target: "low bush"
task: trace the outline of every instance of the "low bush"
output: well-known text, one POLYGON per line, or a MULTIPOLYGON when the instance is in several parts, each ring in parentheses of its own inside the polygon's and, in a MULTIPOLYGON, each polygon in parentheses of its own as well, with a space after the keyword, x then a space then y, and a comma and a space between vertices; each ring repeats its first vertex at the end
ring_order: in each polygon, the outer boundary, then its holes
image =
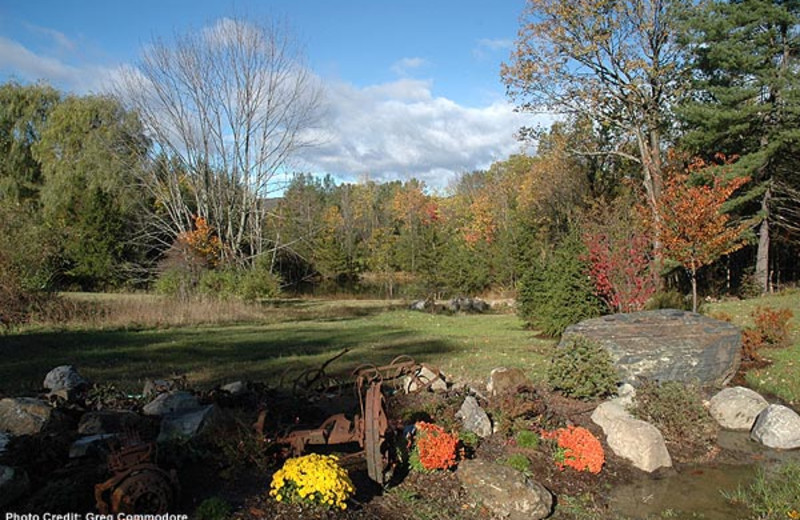
POLYGON ((222 498, 214 496, 206 499, 201 502, 195 510, 194 518, 198 520, 224 520, 232 513, 232 506, 222 498))
POLYGON ((685 454, 688 459, 705 455, 714 446, 718 428, 716 423, 702 403, 702 397, 696 386, 677 381, 658 383, 648 381, 642 384, 637 390, 632 411, 635 416, 656 426, 669 444, 680 447, 675 452, 679 459, 685 454))
POLYGON ((755 329, 762 340, 764 345, 769 347, 782 348, 788 347, 790 342, 790 337, 789 322, 793 316, 793 312, 788 309, 774 309, 770 307, 758 307, 752 314, 755 326, 755 329))
POLYGON ((304 503, 329 508, 338 508, 344 510, 347 506, 346 501, 353 495, 355 488, 347 473, 338 463, 338 457, 331 455, 311 454, 287 460, 281 469, 274 473, 271 483, 269 494, 279 502, 304 503))
POLYGON ((522 473, 527 475, 531 473, 531 462, 528 457, 521 453, 514 453, 505 458, 503 461, 504 464, 522 473))
POLYGON ((558 391, 568 397, 585 400, 597 399, 611 395, 616 391, 619 376, 607 350, 597 343, 590 340, 583 336, 575 336, 564 346, 557 346, 547 372, 548 381, 552 389, 558 391))
POLYGON ((535 450, 538 449, 540 442, 540 436, 536 432, 529 430, 522 430, 517 432, 514 438, 518 447, 522 448, 535 450))
POLYGON ((556 464, 560 470, 570 467, 578 471, 587 471, 594 474, 600 473, 605 462, 604 450, 599 440, 587 429, 571 425, 565 428, 560 428, 554 431, 543 433, 543 437, 555 440, 557 445, 556 451, 554 456, 556 464))
POLYGON ((409 460, 412 469, 425 472, 450 468, 456 465, 457 448, 459 443, 457 436, 447 433, 442 427, 421 421, 415 424, 415 444, 409 460))
POLYGON ((645 310, 674 309, 678 309, 686 311, 692 311, 692 303, 691 298, 688 298, 678 291, 662 291, 654 294, 648 301, 645 306, 645 310))

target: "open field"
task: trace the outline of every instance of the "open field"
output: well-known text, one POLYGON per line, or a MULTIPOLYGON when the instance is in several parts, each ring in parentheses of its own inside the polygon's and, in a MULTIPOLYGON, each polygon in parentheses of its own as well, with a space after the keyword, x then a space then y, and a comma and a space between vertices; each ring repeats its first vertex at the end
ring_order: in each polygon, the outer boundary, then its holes
POLYGON ((60 364, 75 364, 85 376, 98 383, 112 383, 122 390, 133 393, 140 392, 144 379, 184 375, 193 386, 208 388, 220 383, 243 379, 278 385, 282 377, 286 382, 304 369, 316 367, 346 347, 350 352, 329 366, 326 372, 345 374, 361 363, 384 364, 401 354, 410 355, 418 361, 434 364, 448 374, 471 381, 485 380, 490 370, 496 366, 522 367, 536 380, 542 379, 545 356, 554 342, 536 338, 532 332, 524 330, 521 321, 512 313, 491 313, 480 315, 444 315, 398 310, 397 305, 379 301, 335 301, 287 300, 250 310, 244 318, 231 315, 227 323, 214 323, 220 316, 209 319, 212 325, 169 326, 179 313, 192 314, 191 310, 144 297, 124 297, 111 300, 118 306, 123 299, 133 303, 133 328, 123 328, 119 318, 109 318, 115 327, 84 322, 60 329, 36 327, 1 336, 0 392, 7 394, 36 391, 48 370, 60 364), (141 306, 141 313, 164 313, 162 322, 154 324, 136 314, 141 306))

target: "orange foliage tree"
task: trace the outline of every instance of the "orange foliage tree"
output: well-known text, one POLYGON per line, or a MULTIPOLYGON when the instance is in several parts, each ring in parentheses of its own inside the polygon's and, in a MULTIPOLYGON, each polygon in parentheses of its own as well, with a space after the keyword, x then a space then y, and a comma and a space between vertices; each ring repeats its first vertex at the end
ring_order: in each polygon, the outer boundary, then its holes
POLYGON ((214 228, 208 225, 207 221, 202 217, 196 216, 193 230, 184 232, 179 234, 176 241, 178 248, 183 255, 186 262, 192 265, 198 264, 203 267, 212 268, 216 267, 219 263, 222 257, 222 243, 220 239, 216 234, 214 228))
POLYGON ((749 222, 733 223, 723 206, 737 190, 749 181, 749 177, 739 177, 729 180, 725 179, 724 170, 713 167, 697 158, 686 170, 674 172, 665 184, 664 190, 658 204, 660 220, 654 223, 663 247, 665 257, 680 263, 690 275, 692 285, 693 311, 697 312, 697 273, 700 268, 715 261, 724 255, 734 252, 747 244, 743 234, 749 226, 749 222), (692 182, 699 180, 706 182, 692 182))

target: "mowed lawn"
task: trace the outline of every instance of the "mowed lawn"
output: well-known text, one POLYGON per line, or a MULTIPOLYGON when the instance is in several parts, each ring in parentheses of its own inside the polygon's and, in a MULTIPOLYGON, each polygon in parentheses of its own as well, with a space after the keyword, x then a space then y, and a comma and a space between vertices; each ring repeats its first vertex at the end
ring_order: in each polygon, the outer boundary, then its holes
POLYGON ((60 329, 36 328, 0 336, 0 394, 30 393, 39 390, 45 375, 53 366, 74 364, 84 376, 97 383, 112 384, 125 392, 138 393, 146 379, 185 375, 192 386, 208 389, 218 384, 238 380, 258 381, 272 386, 291 383, 302 370, 317 367, 345 348, 351 350, 326 368, 328 374, 345 375, 361 363, 386 364, 399 355, 411 355, 416 361, 434 364, 454 379, 475 382, 485 381, 491 369, 500 366, 523 368, 534 380, 542 380, 547 355, 555 342, 536 338, 513 313, 461 314, 434 314, 389 308, 385 302, 334 302, 299 300, 263 308, 259 318, 243 323, 131 329, 77 326, 60 329))

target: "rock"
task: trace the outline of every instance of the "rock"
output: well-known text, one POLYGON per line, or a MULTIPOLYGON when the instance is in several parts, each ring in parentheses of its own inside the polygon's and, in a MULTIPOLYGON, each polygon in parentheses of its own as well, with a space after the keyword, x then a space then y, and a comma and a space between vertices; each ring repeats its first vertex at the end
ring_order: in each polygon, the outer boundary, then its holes
POLYGON ((617 396, 618 396, 615 400, 627 408, 632 406, 634 398, 636 397, 636 391, 634 386, 628 383, 624 383, 620 385, 617 391, 617 396))
POLYGON ((757 417, 770 404, 759 393, 747 388, 738 386, 730 388, 725 388, 712 397, 709 403, 709 412, 722 428, 733 430, 750 431, 757 417))
POLYGON ((611 427, 612 423, 621 419, 633 419, 633 417, 627 410, 625 405, 618 399, 602 402, 593 412, 590 419, 596 424, 602 428, 604 432, 611 427))
POLYGON ((184 440, 193 438, 199 434, 212 422, 216 412, 215 405, 209 405, 197 409, 163 415, 161 427, 157 441, 162 442, 178 439, 184 440))
MULTIPOLYGON (((24 470, 18 469, 3 465, 0 465, 0 508, 6 507, 29 491, 30 483, 27 474, 24 470)), ((10 517, 7 514, 6 518, 10 517)))
POLYGON ((82 377, 74 366, 70 365, 62 365, 51 370, 46 376, 43 383, 43 387, 52 392, 63 390, 70 391, 85 388, 89 382, 82 377))
POLYGON ((142 418, 134 412, 128 411, 100 410, 85 413, 81 418, 78 425, 78 433, 82 435, 94 435, 115 433, 119 433, 129 430, 137 430, 139 425, 142 423, 142 418))
POLYGON ((644 421, 631 418, 620 418, 609 421, 604 430, 607 443, 615 454, 631 462, 634 467, 646 472, 652 472, 662 467, 672 467, 671 457, 668 452, 662 435, 656 427, 644 421))
POLYGON ((461 420, 465 430, 475 433, 482 438, 486 438, 492 435, 493 431, 491 421, 486 413, 479 405, 476 398, 472 396, 467 396, 455 416, 456 418, 461 420))
POLYGON ((184 391, 173 391, 165 393, 161 393, 152 401, 143 407, 143 413, 146 415, 153 415, 160 416, 171 413, 195 409, 200 406, 196 397, 191 393, 184 391))
POLYGON ((581 335, 597 342, 606 348, 624 380, 635 385, 643 379, 655 381, 683 381, 722 386, 732 378, 738 368, 740 360, 741 338, 740 330, 732 324, 693 313, 676 310, 661 310, 619 314, 586 320, 567 328, 559 346, 563 347, 571 342, 572 336, 581 335))
POLYGON ((553 508, 553 495, 542 485, 528 478, 522 473, 507 466, 479 459, 461 461, 456 472, 458 480, 470 495, 480 502, 491 512, 493 517, 511 520, 538 520, 549 516, 553 508))
POLYGON ((117 434, 98 434, 83 437, 77 440, 70 446, 69 453, 69 459, 80 458, 100 452, 108 443, 108 439, 117 437, 117 434))
POLYGON ((247 391, 247 387, 245 383, 241 381, 236 381, 227 384, 219 388, 222 390, 232 395, 241 395, 247 391))
POLYGON ((489 395, 494 396, 501 395, 507 393, 515 392, 520 386, 532 384, 530 380, 520 368, 511 368, 499 367, 492 370, 489 377, 486 388, 489 395))
MULTIPOLYGON (((424 365, 415 373, 416 378, 421 382, 423 386, 428 385, 428 388, 433 391, 446 391, 448 387, 444 375, 440 372, 437 373, 428 367, 424 365)), ((418 391, 420 388, 416 381, 410 376, 405 376, 403 386, 406 393, 412 393, 418 391)))
POLYGON ((7 448, 11 441, 12 436, 4 432, 0 432, 0 454, 1 454, 7 451, 7 448))
POLYGON ((458 297, 449 301, 447 305, 447 309, 452 312, 475 312, 479 313, 487 311, 490 307, 488 303, 482 300, 476 298, 458 297))
POLYGON ((142 393, 144 397, 153 397, 159 394, 169 392, 176 390, 177 384, 175 380, 153 379, 155 380, 147 380, 144 385, 142 393))
POLYGON ((54 417, 54 410, 47 402, 34 398, 5 398, 0 401, 0 431, 5 431, 15 435, 32 435, 40 432, 49 425, 54 417))
POLYGON ((751 438, 770 448, 786 450, 800 448, 800 416, 795 412, 786 406, 773 404, 764 409, 758 416, 751 432, 751 438))
POLYGON ((410 310, 420 311, 424 311, 430 309, 433 305, 432 301, 428 299, 422 300, 417 300, 411 303, 409 307, 410 310))

